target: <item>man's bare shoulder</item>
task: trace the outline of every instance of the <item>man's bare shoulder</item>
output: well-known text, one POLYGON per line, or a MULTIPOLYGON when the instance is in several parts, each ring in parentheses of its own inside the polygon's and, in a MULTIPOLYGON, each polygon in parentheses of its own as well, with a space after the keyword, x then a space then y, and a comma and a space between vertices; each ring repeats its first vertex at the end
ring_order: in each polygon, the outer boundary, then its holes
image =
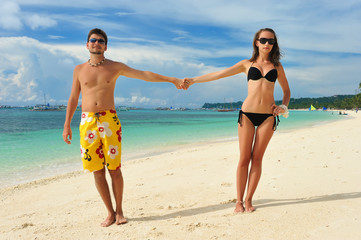
POLYGON ((110 68, 113 72, 117 72, 120 75, 124 75, 128 70, 129 72, 129 67, 125 64, 121 62, 115 61, 108 59, 106 61, 106 66, 109 66, 110 68))
POLYGON ((87 63, 87 62, 80 64, 75 66, 74 71, 79 71, 85 67, 87 63))
POLYGON ((119 68, 123 68, 127 67, 127 65, 121 62, 116 61, 108 59, 106 59, 106 63, 107 61, 109 65, 119 68))

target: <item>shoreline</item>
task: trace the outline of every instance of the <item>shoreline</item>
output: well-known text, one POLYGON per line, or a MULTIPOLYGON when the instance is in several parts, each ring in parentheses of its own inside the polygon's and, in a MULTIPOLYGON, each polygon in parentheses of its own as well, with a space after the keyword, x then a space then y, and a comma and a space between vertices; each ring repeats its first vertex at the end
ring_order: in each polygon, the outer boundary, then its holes
MULTIPOLYGON (((25 184, 26 185, 33 182, 38 182, 44 180, 56 178, 59 176, 64 175, 71 174, 77 172, 82 172, 82 167, 80 157, 76 155, 71 156, 67 157, 68 161, 64 161, 58 166, 57 164, 54 169, 53 164, 49 163, 41 167, 45 167, 38 170, 37 174, 42 176, 40 177, 35 177, 35 173, 26 177, 22 177, 26 175, 20 174, 22 180, 18 183, 11 183, 10 181, 6 183, 2 182, 3 185, 0 184, 0 190, 2 189, 14 187, 25 184), (47 170, 51 170, 51 173, 47 172, 47 170)), ((218 143, 229 142, 238 142, 238 136, 237 138, 236 127, 234 136, 225 136, 219 139, 212 138, 200 139, 185 143, 182 143, 178 145, 171 145, 167 146, 159 147, 155 150, 151 148, 145 150, 137 151, 137 152, 128 150, 123 152, 124 156, 122 156, 122 164, 126 162, 135 160, 143 158, 155 157, 166 153, 170 153, 176 151, 180 149, 186 149, 193 146, 195 144, 200 146, 218 143)), ((314 122, 306 123, 306 125, 299 125, 292 128, 278 129, 277 130, 274 135, 277 135, 291 132, 306 128, 310 128, 323 125, 334 122, 346 120, 352 117, 353 111, 349 111, 350 114, 343 119, 331 119, 322 121, 318 123, 314 122)), ((280 116, 281 120, 286 121, 288 120, 280 116)))
MULTIPOLYGON (((45 178, 50 178, 76 171, 81 171, 82 167, 79 155, 77 154, 73 154, 69 155, 65 155, 57 160, 53 159, 51 162, 37 163, 33 162, 38 165, 31 165, 22 167, 19 171, 13 171, 16 169, 10 168, 6 173, 4 170, 2 180, 0 184, 0 189, 18 185, 21 184, 26 184, 33 181, 38 181, 45 178)), ((140 158, 149 157, 154 157, 163 154, 190 147, 194 145, 210 144, 222 142, 238 141, 236 125, 234 127, 233 135, 224 136, 222 137, 212 136, 190 139, 189 138, 183 142, 181 141, 176 144, 167 145, 155 147, 150 147, 146 149, 139 150, 135 150, 123 147, 122 158, 122 163, 140 158)), ((281 121, 280 125, 275 134, 278 135, 287 132, 292 132, 299 129, 308 128, 315 126, 320 126, 335 121, 344 120, 350 117, 348 116, 339 118, 338 116, 328 120, 323 120, 320 122, 313 121, 294 124, 288 124, 293 121, 289 121, 280 116, 281 121)))
POLYGON ((238 141, 233 141, 198 145, 124 162, 122 168, 125 184, 123 210, 130 223, 119 226, 113 225, 108 228, 103 228, 98 225, 105 218, 106 210, 95 188, 92 174, 84 174, 76 172, 0 190, 0 219, 0 239, 173 239, 291 239, 295 240, 312 239, 360 239, 361 211, 361 192, 359 187, 361 167, 360 161, 361 143, 361 114, 349 113, 350 118, 274 135, 264 156, 262 177, 254 197, 255 213, 233 214, 236 196, 235 175, 238 158, 238 141))
MULTIPOLYGON (((195 140, 194 141, 178 145, 164 146, 151 151, 151 148, 135 153, 130 153, 125 151, 125 156, 122 157, 122 165, 126 162, 144 158, 156 157, 156 156, 173 152, 182 149, 182 150, 187 149, 191 147, 195 144, 199 146, 228 142, 229 143, 236 142, 238 145, 238 136, 230 136, 217 139, 211 138, 195 140)), ((0 186, 0 190, 15 187, 21 187, 21 185, 28 185, 34 183, 50 180, 55 178, 56 179, 61 176, 65 176, 80 172, 81 173, 83 172, 82 167, 81 160, 79 155, 75 155, 67 158, 69 160, 62 164, 63 167, 57 172, 50 173, 46 174, 47 168, 39 170, 40 175, 46 175, 41 177, 37 178, 29 176, 30 177, 22 179, 20 183, 10 184, 0 186), (79 170, 69 170, 73 168, 77 168, 79 170), (69 159, 77 159, 74 161, 69 159)), ((306 128, 310 128, 323 125, 334 122, 346 120, 350 117, 352 118, 352 114, 344 119, 333 119, 325 120, 319 123, 315 122, 311 122, 304 125, 300 125, 290 129, 278 129, 273 136, 277 135, 291 132, 306 128)), ((283 117, 279 117, 284 120, 282 121, 287 121, 283 117)), ((49 167, 53 164, 48 163, 49 167)), ((235 132, 236 135, 236 129, 235 132)))

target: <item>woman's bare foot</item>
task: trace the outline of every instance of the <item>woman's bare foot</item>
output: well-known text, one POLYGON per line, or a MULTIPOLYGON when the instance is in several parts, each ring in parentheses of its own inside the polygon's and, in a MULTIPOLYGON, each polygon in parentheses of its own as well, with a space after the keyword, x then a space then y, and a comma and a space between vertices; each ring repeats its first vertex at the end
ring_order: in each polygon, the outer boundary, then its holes
POLYGON ((238 201, 236 202, 236 206, 234 212, 235 213, 242 213, 246 210, 245 209, 243 205, 243 202, 242 201, 238 201))
POLYGON ((113 213, 112 215, 108 215, 108 216, 100 225, 103 227, 108 227, 114 223, 115 223, 116 219, 115 220, 115 216, 113 213))
POLYGON ((255 209, 252 204, 251 200, 248 201, 247 199, 245 202, 245 211, 251 213, 249 212, 254 212, 255 210, 255 209))
POLYGON ((122 213, 120 214, 116 214, 116 224, 119 225, 124 224, 128 222, 126 218, 124 217, 122 213))

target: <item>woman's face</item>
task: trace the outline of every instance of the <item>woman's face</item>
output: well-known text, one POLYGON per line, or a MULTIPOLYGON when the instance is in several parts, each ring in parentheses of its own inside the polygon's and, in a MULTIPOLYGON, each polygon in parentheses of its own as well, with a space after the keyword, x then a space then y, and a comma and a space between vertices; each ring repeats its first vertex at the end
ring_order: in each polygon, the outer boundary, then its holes
POLYGON ((258 48, 260 53, 270 53, 273 47, 273 44, 269 44, 275 41, 274 36, 274 34, 268 31, 262 31, 259 36, 258 40, 256 41, 256 45, 258 48))

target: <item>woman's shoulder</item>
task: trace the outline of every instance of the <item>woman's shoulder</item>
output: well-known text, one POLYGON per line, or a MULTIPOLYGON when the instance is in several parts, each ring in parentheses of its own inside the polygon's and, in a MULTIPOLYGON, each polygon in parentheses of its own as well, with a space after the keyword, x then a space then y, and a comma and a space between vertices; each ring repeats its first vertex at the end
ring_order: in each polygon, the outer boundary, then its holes
POLYGON ((278 62, 277 66, 276 64, 275 67, 278 71, 279 70, 283 70, 283 66, 281 62, 278 62))
POLYGON ((244 59, 239 62, 243 62, 242 63, 247 65, 248 64, 252 64, 252 61, 249 59, 244 59))
POLYGON ((244 72, 248 69, 251 63, 248 59, 243 59, 245 60, 242 60, 238 62, 231 67, 230 68, 230 69, 234 69, 238 72, 236 73, 244 72))
POLYGON ((236 64, 242 67, 247 69, 251 66, 252 62, 248 59, 244 59, 240 61, 236 64))

